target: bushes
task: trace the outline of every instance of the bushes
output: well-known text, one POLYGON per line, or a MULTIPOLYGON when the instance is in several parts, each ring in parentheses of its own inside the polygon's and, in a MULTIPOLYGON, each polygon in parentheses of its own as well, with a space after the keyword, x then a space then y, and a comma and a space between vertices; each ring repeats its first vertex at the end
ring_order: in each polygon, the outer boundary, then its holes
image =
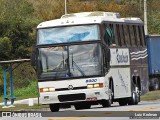
MULTIPOLYGON (((14 90, 15 90, 27 87, 34 81, 38 81, 36 79, 36 75, 34 70, 30 64, 31 63, 24 63, 20 65, 15 69, 14 68, 13 75, 13 84, 14 90)), ((3 93, 3 71, 1 67, 0 68, 0 95, 4 94, 3 93)), ((8 92, 10 90, 9 77, 10 77, 8 71, 7 74, 7 88, 8 92)), ((17 64, 16 64, 12 66, 14 67, 13 68, 17 66, 17 64)))
POLYGON ((15 89, 18 89, 23 87, 27 87, 31 82, 36 80, 37 78, 36 77, 36 73, 32 66, 31 67, 30 63, 24 63, 22 64, 15 69, 14 72, 14 83, 16 87, 15 89))
POLYGON ((37 81, 34 81, 30 82, 30 84, 28 86, 24 87, 24 86, 21 88, 15 90, 14 95, 16 97, 20 97, 24 96, 29 97, 34 97, 38 96, 38 90, 37 81))
POLYGON ((0 38, 0 61, 7 60, 9 59, 11 55, 11 51, 12 47, 10 39, 7 37, 2 37, 4 38, 0 38))

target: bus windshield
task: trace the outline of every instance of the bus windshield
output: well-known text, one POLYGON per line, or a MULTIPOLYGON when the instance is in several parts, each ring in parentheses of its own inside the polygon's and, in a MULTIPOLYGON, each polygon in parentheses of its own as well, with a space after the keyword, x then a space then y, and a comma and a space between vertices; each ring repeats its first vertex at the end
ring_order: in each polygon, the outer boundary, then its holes
POLYGON ((97 25, 84 25, 82 26, 75 26, 63 27, 53 28, 39 29, 38 32, 38 43, 37 43, 38 45, 47 44, 53 44, 62 43, 75 42, 86 41, 97 40, 101 39, 99 37, 99 26, 97 25))
POLYGON ((41 71, 41 78, 45 78, 48 77, 54 79, 54 80, 62 78, 79 77, 92 76, 97 75, 101 75, 102 71, 101 56, 101 50, 100 45, 99 43, 95 43, 93 44, 74 45, 66 46, 53 47, 43 48, 39 48, 39 63, 41 71))

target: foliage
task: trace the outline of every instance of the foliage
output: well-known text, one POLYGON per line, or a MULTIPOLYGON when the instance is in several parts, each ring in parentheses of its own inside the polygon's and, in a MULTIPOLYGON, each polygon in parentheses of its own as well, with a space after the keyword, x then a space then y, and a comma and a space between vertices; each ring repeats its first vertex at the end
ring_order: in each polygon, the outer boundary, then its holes
POLYGON ((31 4, 23 0, 3 0, 2 3, 0 10, 0 25, 2 29, 0 31, 0 36, 10 38, 4 41, 11 44, 10 46, 11 52, 11 56, 10 54, 8 58, 6 57, 2 59, 10 60, 9 59, 25 58, 29 58, 30 54, 30 50, 29 50, 35 40, 35 37, 31 36, 31 34, 33 31, 34 26, 38 23, 38 21, 34 16, 34 10, 31 4))
MULTIPOLYGON (((16 98, 16 100, 25 99, 31 97, 38 97, 38 92, 37 88, 38 90, 37 81, 31 81, 30 84, 29 84, 26 86, 22 87, 18 89, 14 89, 14 95, 16 98)), ((3 95, 1 94, 0 94, 0 101, 1 103, 3 99, 3 95)), ((9 98, 10 94, 9 91, 7 95, 9 98)))
MULTIPOLYGON (((19 89, 25 87, 27 87, 31 82, 36 80, 36 76, 35 71, 31 65, 29 64, 31 63, 24 63, 20 65, 14 70, 13 75, 14 73, 14 83, 16 83, 16 88, 14 89, 19 89)), ((16 64, 13 66, 15 67, 18 65, 16 64)))
POLYGON ((143 101, 147 101, 160 100, 160 90, 156 90, 158 91, 151 91, 147 93, 142 96, 141 97, 142 102, 143 101))
POLYGON ((36 111, 43 110, 48 110, 49 106, 47 105, 43 105, 39 104, 41 105, 36 104, 33 106, 28 106, 28 104, 16 104, 15 106, 17 107, 6 108, 8 109, 1 108, 4 106, 0 106, 0 111, 7 111, 5 112, 10 111, 35 111, 38 110, 36 111))
POLYGON ((2 69, 0 65, 0 95, 4 94, 3 93, 3 78, 2 69))
POLYGON ((16 89, 14 95, 15 97, 24 96, 29 96, 27 97, 34 96, 34 97, 38 96, 38 90, 37 81, 34 81, 30 82, 30 83, 27 87, 23 87, 19 89, 16 89))
MULTIPOLYGON (((0 61, 5 60, 17 59, 22 58, 30 58, 31 51, 31 47, 32 45, 35 41, 35 26, 40 22, 36 16, 35 17, 34 12, 33 5, 25 0, 0 0, 0 45, 0 61)), ((3 92, 3 79, 1 71, 0 73, 0 94, 4 93, 3 92)), ((26 74, 27 77, 27 75, 31 76, 30 75, 29 71, 33 70, 30 68, 26 74)), ((20 76, 14 80, 14 82, 18 79, 19 81, 20 76)), ((19 83, 20 84, 16 84, 16 87, 21 84, 19 83)), ((27 85, 30 83, 29 82, 25 84, 27 85)), ((7 78, 9 77, 9 75, 7 75, 7 78)), ((29 78, 27 79, 31 79, 33 78, 29 78)), ((7 79, 7 83, 9 80, 7 79)))
POLYGON ((10 58, 11 55, 11 51, 12 47, 10 39, 7 37, 2 37, 4 38, 0 38, 0 61, 2 61, 10 58))
MULTIPOLYGON (((30 63, 24 63, 22 64, 17 67, 16 66, 19 64, 14 64, 13 67, 14 68, 16 67, 16 69, 14 69, 13 73, 13 82, 14 90, 19 90, 23 88, 23 89, 31 85, 32 87, 32 82, 35 82, 36 81, 36 77, 35 70, 34 71, 33 67, 31 67, 30 63)), ((0 67, 0 95, 4 94, 3 93, 3 71, 1 65, 0 67)), ((9 84, 9 76, 10 78, 8 71, 7 74, 7 91, 10 91, 9 84)), ((36 92, 35 90, 34 92, 36 92)))
POLYGON ((33 0, 28 0, 31 4, 32 2, 35 12, 36 15, 39 19, 48 20, 59 18, 64 14, 64 1, 62 0, 35 0, 37 1, 33 0))
POLYGON ((148 10, 147 8, 148 12, 148 28, 149 34, 159 34, 160 32, 160 11, 159 13, 160 9, 160 6, 159 8, 160 1, 154 0, 148 0, 148 5, 147 6, 148 10))

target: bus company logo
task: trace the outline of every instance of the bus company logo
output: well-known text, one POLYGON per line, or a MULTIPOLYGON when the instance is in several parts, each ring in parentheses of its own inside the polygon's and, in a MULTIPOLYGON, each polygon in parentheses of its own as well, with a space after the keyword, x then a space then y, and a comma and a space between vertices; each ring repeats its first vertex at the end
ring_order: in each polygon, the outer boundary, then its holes
POLYGON ((69 85, 68 88, 69 90, 73 90, 75 88, 71 85, 69 85))
POLYGON ((127 54, 127 52, 125 56, 122 50, 122 54, 121 55, 118 51, 118 49, 116 50, 117 58, 117 62, 120 63, 127 63, 128 62, 128 58, 129 58, 127 54))
POLYGON ((87 78, 86 83, 93 82, 97 82, 97 79, 88 79, 87 78))

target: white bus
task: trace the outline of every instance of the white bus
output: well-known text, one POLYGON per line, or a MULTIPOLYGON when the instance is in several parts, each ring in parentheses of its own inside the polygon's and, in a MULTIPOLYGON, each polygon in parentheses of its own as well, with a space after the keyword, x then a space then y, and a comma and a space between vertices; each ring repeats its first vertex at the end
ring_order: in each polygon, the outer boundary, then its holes
POLYGON ((33 62, 36 64, 37 70, 40 104, 49 104, 51 112, 57 112, 62 107, 74 105, 76 110, 83 109, 88 109, 95 104, 100 104, 104 107, 109 107, 114 102, 119 102, 119 105, 136 105, 140 100, 140 94, 148 91, 148 75, 147 52, 144 36, 143 23, 139 18, 120 18, 119 13, 105 12, 84 12, 80 13, 76 13, 64 15, 59 19, 43 22, 38 25, 37 30, 37 39, 35 56, 33 62))

